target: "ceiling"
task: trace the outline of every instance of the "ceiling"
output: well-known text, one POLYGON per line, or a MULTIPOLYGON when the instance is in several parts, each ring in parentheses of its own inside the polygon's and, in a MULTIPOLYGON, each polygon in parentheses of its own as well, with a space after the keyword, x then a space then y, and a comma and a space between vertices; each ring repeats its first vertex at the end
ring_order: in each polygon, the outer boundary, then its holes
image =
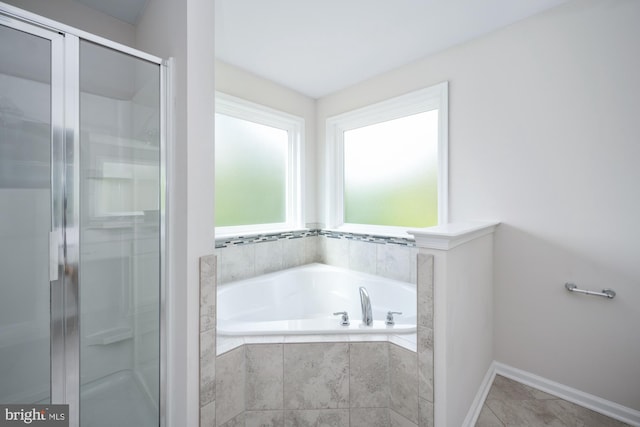
POLYGON ((145 8, 148 0, 77 0, 77 1, 106 14, 133 25, 136 25, 145 8))
POLYGON ((216 58, 300 92, 313 98, 319 98, 374 76, 472 39, 561 4, 567 0, 291 0, 216 0, 215 34, 216 58))
MULTIPOLYGON (((568 0, 300 0, 210 0, 216 2, 215 31, 215 50, 218 59, 295 90, 313 98, 319 98, 372 77, 498 29, 561 4, 568 0)), ((135 25, 143 12, 148 0, 77 0, 88 6, 135 25)))

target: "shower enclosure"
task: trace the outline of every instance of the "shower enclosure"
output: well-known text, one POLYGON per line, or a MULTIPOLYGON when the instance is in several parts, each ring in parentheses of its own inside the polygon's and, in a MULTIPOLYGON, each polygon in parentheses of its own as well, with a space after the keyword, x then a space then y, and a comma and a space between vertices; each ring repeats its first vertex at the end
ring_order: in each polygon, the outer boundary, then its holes
POLYGON ((166 66, 156 58, 0 3, 0 404, 69 404, 71 426, 157 426, 163 424, 164 398, 164 341, 162 316, 164 269, 164 87, 166 66))

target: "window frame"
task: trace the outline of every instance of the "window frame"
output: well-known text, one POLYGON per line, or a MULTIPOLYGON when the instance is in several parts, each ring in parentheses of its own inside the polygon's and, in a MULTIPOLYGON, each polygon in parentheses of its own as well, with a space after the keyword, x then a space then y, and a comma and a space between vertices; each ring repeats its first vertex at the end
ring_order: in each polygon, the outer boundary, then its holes
POLYGON ((272 108, 224 93, 216 91, 215 96, 215 112, 236 118, 280 129, 286 131, 288 135, 288 149, 286 171, 286 194, 285 221, 278 223, 270 223, 229 226, 215 226, 215 237, 234 236, 275 232, 289 231, 303 228, 303 205, 304 171, 303 171, 305 123, 303 118, 272 108))
POLYGON ((407 231, 412 227, 345 223, 344 215, 344 132, 382 122, 400 118, 419 113, 438 109, 438 226, 448 222, 448 82, 444 81, 435 85, 328 118, 326 122, 325 212, 326 224, 327 228, 342 231, 408 237, 407 231))

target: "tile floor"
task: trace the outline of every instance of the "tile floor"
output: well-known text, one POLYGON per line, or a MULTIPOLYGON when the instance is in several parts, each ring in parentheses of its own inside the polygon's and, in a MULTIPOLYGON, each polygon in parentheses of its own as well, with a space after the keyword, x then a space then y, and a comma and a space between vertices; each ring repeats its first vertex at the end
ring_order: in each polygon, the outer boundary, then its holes
POLYGON ((615 427, 628 425, 538 390, 501 376, 497 374, 483 407, 475 427, 534 427, 541 426, 564 427, 615 427))

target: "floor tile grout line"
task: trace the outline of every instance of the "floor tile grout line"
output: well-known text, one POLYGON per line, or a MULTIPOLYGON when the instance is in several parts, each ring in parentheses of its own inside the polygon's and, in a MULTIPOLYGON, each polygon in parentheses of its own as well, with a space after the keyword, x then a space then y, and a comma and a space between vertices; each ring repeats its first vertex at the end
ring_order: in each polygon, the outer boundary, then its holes
POLYGON ((503 426, 504 427, 506 427, 506 423, 492 410, 489 406, 485 404, 484 406, 496 417, 503 426))
MULTIPOLYGON (((546 396, 538 397, 534 395, 529 395, 524 399, 510 399, 508 394, 502 398, 489 399, 493 391, 500 390, 503 392, 508 392, 510 387, 503 384, 496 384, 496 380, 500 377, 509 382, 513 383, 524 390, 532 389, 540 392, 541 390, 518 381, 498 374, 492 383, 487 397, 483 403, 483 409, 488 409, 503 426, 508 425, 493 408, 490 407, 488 403, 492 401, 499 403, 498 409, 502 405, 513 411, 525 409, 526 402, 538 402, 545 405, 549 403, 565 403, 576 407, 579 411, 588 414, 592 413, 596 416, 611 420, 612 425, 628 425, 606 415, 559 397, 543 392, 550 396, 548 399, 546 396)), ((558 421, 564 425, 565 421, 558 413, 550 413, 554 421, 558 421)), ((574 422, 582 422, 582 415, 578 414, 572 417, 574 422)), ((603 425, 610 425, 607 422, 603 425)))

